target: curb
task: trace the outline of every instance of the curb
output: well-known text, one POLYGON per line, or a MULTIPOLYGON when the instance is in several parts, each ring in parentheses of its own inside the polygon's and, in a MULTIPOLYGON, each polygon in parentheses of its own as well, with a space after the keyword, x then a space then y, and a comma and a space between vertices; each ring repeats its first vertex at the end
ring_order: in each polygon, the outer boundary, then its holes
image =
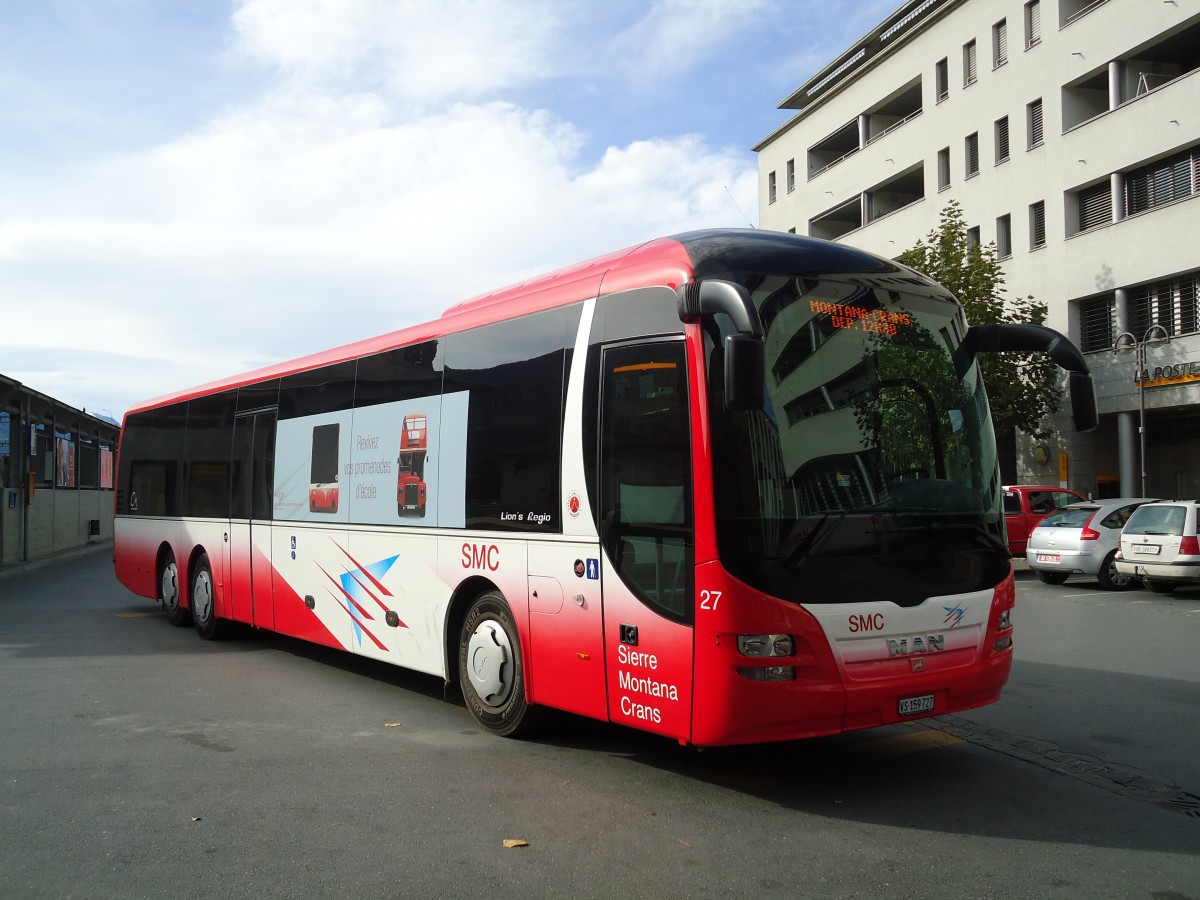
POLYGON ((87 557, 100 552, 107 551, 111 554, 114 541, 110 539, 79 547, 73 548, 32 560, 8 564, 0 566, 0 582, 13 576, 41 569, 53 564, 79 558, 87 557))

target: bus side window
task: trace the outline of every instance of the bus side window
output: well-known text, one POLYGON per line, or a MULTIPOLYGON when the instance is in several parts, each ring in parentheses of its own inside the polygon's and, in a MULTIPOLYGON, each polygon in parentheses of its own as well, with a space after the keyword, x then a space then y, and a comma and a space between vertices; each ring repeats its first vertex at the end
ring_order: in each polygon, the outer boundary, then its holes
POLYGON ((679 620, 689 617, 693 552, 691 475, 684 345, 677 341, 611 348, 605 351, 601 448, 602 540, 620 575, 640 599, 663 614, 679 620))

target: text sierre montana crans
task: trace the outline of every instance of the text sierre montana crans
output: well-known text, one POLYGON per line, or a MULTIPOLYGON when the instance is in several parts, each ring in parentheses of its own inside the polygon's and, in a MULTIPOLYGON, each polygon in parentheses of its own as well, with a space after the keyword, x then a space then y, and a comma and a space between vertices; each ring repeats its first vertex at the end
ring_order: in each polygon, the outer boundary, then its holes
POLYGON ((644 702, 642 698, 679 702, 678 687, 653 677, 658 668, 658 660, 655 654, 634 649, 624 644, 619 644, 617 650, 618 663, 622 666, 617 671, 619 687, 623 690, 638 697, 621 696, 619 701, 622 714, 637 719, 657 724, 662 722, 661 710, 650 702, 644 702))

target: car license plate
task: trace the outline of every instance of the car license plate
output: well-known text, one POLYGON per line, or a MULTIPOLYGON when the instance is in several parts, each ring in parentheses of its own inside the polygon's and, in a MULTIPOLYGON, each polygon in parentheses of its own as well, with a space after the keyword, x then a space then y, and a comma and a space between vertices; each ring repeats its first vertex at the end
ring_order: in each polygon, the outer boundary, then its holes
POLYGON ((921 713, 932 712, 934 708, 934 694, 929 694, 920 696, 900 699, 898 709, 899 715, 904 716, 914 715, 921 713))
POLYGON ((1060 563, 1060 554, 1037 554, 1037 561, 1044 563, 1060 563))
POLYGON ((1142 544, 1144 545, 1133 545, 1132 548, 1133 552, 1138 554, 1153 555, 1158 555, 1161 549, 1161 545, 1142 544))

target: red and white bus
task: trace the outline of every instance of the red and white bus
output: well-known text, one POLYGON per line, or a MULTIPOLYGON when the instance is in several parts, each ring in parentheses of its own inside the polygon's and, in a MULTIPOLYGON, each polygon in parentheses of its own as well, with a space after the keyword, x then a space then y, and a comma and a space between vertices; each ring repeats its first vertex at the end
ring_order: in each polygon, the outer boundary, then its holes
POLYGON ((974 708, 997 700, 1011 670, 1013 589, 992 424, 975 354, 1002 350, 1045 351, 1069 371, 1077 427, 1095 427, 1095 402, 1083 357, 1062 335, 1038 326, 968 326, 953 295, 912 270, 850 248, 785 234, 729 229, 655 240, 460 304, 431 322, 143 403, 126 415, 120 448, 115 545, 116 575, 133 593, 160 600, 171 623, 191 621, 204 639, 237 621, 404 666, 457 684, 480 727, 503 736, 525 731, 541 707, 644 729, 697 746, 787 740, 974 708), (404 515, 393 456, 414 417, 423 417, 425 515, 404 515), (313 499, 318 477, 337 492, 313 499))

